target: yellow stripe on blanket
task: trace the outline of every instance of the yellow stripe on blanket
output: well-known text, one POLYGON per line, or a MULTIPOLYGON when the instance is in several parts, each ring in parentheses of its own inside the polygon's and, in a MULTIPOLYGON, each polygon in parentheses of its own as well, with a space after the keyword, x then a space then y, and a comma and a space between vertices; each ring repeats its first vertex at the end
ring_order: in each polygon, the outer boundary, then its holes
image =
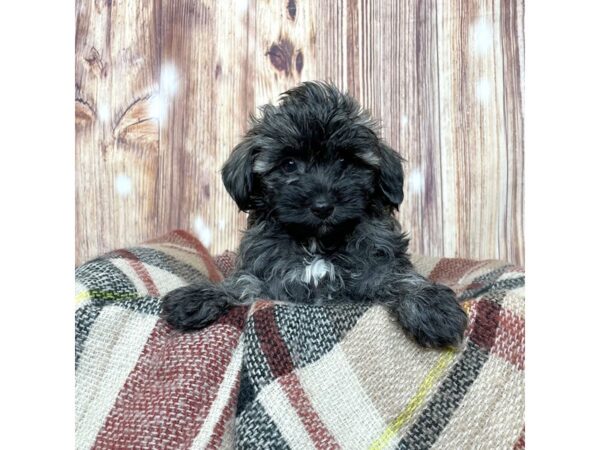
POLYGON ((106 291, 86 290, 79 293, 75 295, 75 300, 76 306, 82 302, 91 298, 98 299, 115 301, 128 299, 135 298, 136 295, 129 292, 123 293, 106 291))
POLYGON ((91 296, 90 292, 86 290, 81 292, 80 292, 75 295, 75 303, 78 304, 85 300, 89 299, 91 296))
POLYGON ((432 388, 436 381, 440 378, 444 371, 457 353, 453 350, 446 350, 439 359, 435 366, 429 371, 423 380, 414 396, 410 399, 408 403, 398 416, 386 429, 383 433, 369 448, 369 450, 381 450, 387 446, 390 441, 412 416, 425 399, 428 393, 432 388))

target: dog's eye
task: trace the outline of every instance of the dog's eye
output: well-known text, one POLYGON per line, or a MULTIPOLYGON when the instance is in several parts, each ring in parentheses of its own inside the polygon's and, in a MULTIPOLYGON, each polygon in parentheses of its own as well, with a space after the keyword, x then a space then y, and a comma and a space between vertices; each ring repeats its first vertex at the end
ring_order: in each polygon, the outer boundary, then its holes
POLYGON ((290 158, 287 159, 282 162, 282 170, 286 173, 292 173, 296 171, 297 169, 297 164, 295 160, 290 158))

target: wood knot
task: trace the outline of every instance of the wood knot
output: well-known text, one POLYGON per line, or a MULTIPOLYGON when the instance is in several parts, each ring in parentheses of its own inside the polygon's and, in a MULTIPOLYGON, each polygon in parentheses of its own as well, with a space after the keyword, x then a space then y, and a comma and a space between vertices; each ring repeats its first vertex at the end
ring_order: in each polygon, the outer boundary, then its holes
POLYGON ((296 1, 294 0, 288 0, 287 7, 288 15, 290 19, 290 20, 294 21, 296 17, 297 10, 296 5, 296 1))
POLYGON ((294 49, 292 43, 288 40, 284 38, 278 43, 273 43, 266 54, 268 55, 271 63, 279 72, 284 72, 287 77, 290 74, 292 65, 292 56, 294 49))
POLYGON ((299 75, 303 68, 304 61, 303 60, 303 53, 299 49, 294 59, 295 49, 291 41, 286 38, 280 38, 279 43, 273 43, 270 48, 266 53, 269 58, 271 63, 276 70, 283 73, 287 76, 290 76, 293 67, 296 71, 299 75))
POLYGON ((88 56, 83 58, 87 64, 89 68, 96 76, 101 77, 99 76, 106 77, 108 68, 107 64, 103 61, 101 55, 95 47, 92 47, 88 56))

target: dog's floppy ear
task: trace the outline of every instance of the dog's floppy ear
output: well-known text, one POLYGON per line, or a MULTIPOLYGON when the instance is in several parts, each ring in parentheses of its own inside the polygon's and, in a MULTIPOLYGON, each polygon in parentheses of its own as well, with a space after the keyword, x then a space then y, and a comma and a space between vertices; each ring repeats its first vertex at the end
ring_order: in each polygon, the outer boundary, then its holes
POLYGON ((383 194, 396 209, 402 202, 404 197, 403 188, 404 175, 402 163, 403 160, 399 154, 383 143, 379 144, 380 156, 379 186, 383 194))
POLYGON ((221 172, 223 182, 227 191, 236 202, 240 210, 247 211, 251 208, 251 196, 253 189, 252 156, 256 149, 252 137, 246 137, 243 141, 238 144, 233 150, 229 158, 224 165, 221 172))

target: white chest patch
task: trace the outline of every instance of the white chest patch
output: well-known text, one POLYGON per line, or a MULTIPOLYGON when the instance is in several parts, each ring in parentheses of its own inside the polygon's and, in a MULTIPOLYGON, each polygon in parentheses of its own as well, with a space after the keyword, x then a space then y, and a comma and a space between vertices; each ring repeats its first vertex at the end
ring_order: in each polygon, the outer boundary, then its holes
POLYGON ((316 258, 311 262, 306 264, 302 276, 302 281, 307 284, 312 284, 316 287, 322 279, 329 278, 332 282, 335 278, 335 267, 332 263, 321 258, 316 258))

